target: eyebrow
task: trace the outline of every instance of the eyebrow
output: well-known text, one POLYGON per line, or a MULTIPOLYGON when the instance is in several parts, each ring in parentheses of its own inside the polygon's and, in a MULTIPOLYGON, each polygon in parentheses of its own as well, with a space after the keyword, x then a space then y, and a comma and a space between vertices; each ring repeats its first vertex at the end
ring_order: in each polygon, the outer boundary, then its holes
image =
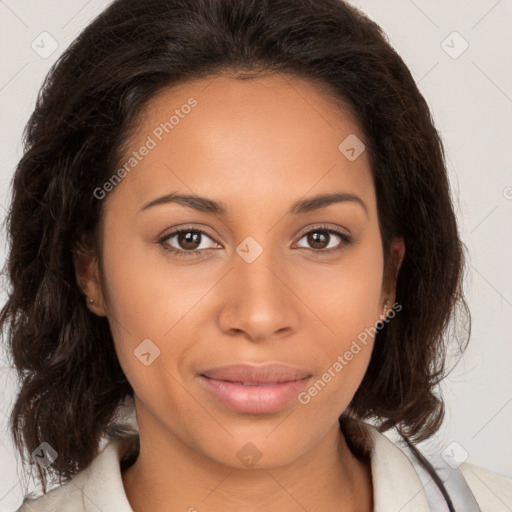
MULTIPOLYGON (((198 211, 224 217, 228 215, 229 209, 225 203, 196 195, 188 194, 180 194, 176 192, 172 192, 145 203, 141 208, 138 213, 158 205, 174 203, 197 210, 198 211)), ((300 200, 293 204, 288 213, 294 215, 302 214, 326 207, 332 204, 349 202, 360 205, 368 216, 368 208, 362 199, 358 196, 352 193, 344 192, 334 192, 336 193, 323 194, 300 200)))

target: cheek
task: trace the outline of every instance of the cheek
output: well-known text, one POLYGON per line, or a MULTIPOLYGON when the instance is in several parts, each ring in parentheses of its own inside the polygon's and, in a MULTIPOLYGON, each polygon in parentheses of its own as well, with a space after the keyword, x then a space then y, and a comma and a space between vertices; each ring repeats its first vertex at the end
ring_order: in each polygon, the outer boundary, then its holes
POLYGON ((383 256, 379 237, 367 237, 364 242, 353 247, 339 264, 332 266, 318 266, 315 270, 315 281, 316 287, 310 287, 305 292, 313 301, 315 310, 329 329, 334 332, 342 345, 357 335, 366 328, 374 325, 380 312, 383 274, 383 256))
POLYGON ((131 337, 134 341, 146 338, 163 338, 166 334, 186 313, 198 299, 197 295, 203 289, 201 277, 188 266, 183 269, 173 268, 168 257, 162 248, 130 233, 129 227, 120 226, 115 229, 111 228, 109 236, 105 243, 104 267, 108 282, 108 311, 113 319, 112 327, 124 337, 131 337))
POLYGON ((318 358, 319 377, 306 392, 303 403, 312 402, 313 407, 321 407, 331 401, 343 408, 349 402, 359 386, 369 363, 381 307, 382 276, 382 252, 379 238, 376 243, 371 240, 355 249, 340 266, 317 269, 315 283, 326 283, 321 294, 312 287, 303 293, 315 298, 313 309, 321 320, 317 331, 315 351, 318 358))
POLYGON ((149 361, 158 360, 164 347, 161 341, 166 333, 177 320, 173 317, 169 303, 176 295, 175 290, 181 286, 173 280, 170 275, 167 280, 149 259, 153 250, 139 238, 130 235, 128 228, 112 223, 108 228, 109 235, 105 237, 104 252, 104 269, 108 286, 108 298, 107 307, 109 323, 118 357, 127 377, 131 379, 130 373, 138 374, 148 361, 148 356, 142 356, 149 352, 149 361))
POLYGON ((136 393, 142 401, 155 407, 163 399, 167 408, 171 402, 177 404, 189 400, 190 396, 181 396, 182 387, 176 380, 186 362, 194 359, 193 354, 197 352, 196 343, 191 343, 191 339, 201 339, 194 334, 204 327, 204 303, 209 291, 219 278, 200 265, 178 265, 161 248, 131 234, 128 228, 110 226, 110 236, 105 240, 104 253, 104 268, 108 283, 108 301, 109 322, 118 359, 125 374, 136 393))

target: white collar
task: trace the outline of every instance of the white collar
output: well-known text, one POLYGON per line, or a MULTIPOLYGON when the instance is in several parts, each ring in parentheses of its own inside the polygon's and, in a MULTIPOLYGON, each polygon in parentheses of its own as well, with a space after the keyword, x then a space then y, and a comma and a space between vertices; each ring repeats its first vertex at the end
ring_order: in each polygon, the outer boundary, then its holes
POLYGON ((371 437, 371 467, 373 484, 374 512, 385 512, 390 510, 404 512, 431 512, 424 490, 424 485, 410 460, 401 449, 397 446, 385 435, 379 432, 375 427, 364 424, 365 429, 371 437))

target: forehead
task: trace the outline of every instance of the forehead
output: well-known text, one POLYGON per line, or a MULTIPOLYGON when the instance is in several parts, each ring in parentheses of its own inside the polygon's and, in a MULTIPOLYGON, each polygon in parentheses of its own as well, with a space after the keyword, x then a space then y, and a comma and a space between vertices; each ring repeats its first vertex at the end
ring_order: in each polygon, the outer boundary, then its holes
POLYGON ((344 190, 366 196, 366 202, 372 204, 373 186, 368 158, 364 151, 357 159, 350 161, 338 146, 349 136, 363 141, 362 131, 350 109, 335 103, 326 90, 306 80, 286 75, 274 75, 241 80, 226 76, 218 76, 188 82, 162 90, 148 102, 139 117, 137 128, 122 162, 135 164, 117 188, 126 187, 131 195, 135 194, 139 204, 169 189, 206 196, 212 196, 226 203, 243 203, 252 198, 263 204, 273 205, 289 196, 295 199, 333 189, 344 190), (136 159, 133 154, 145 146, 152 148, 136 159))

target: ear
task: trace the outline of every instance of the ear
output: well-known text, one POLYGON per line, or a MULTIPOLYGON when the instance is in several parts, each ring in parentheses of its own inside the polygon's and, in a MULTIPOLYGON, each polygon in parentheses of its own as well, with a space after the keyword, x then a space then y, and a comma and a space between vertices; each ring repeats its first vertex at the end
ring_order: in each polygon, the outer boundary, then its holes
POLYGON ((84 236, 75 245, 72 251, 76 280, 80 288, 85 295, 84 300, 89 310, 99 316, 107 316, 99 269, 99 263, 97 255, 90 242, 86 242, 84 236), (94 299, 92 304, 89 299, 94 299))
POLYGON ((390 252, 388 264, 384 274, 382 294, 382 306, 387 300, 392 304, 395 302, 396 292, 396 284, 400 268, 402 264, 405 253, 405 245, 402 237, 396 237, 392 239, 390 246, 390 252))

